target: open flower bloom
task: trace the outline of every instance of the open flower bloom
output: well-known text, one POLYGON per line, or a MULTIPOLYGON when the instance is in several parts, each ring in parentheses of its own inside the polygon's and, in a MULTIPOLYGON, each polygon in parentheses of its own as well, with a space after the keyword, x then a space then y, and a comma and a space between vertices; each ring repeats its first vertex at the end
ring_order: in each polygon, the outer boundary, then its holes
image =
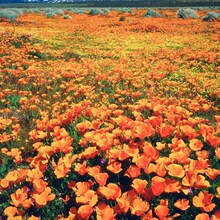
POLYGON ((88 205, 84 205, 80 206, 77 212, 78 214, 81 218, 86 220, 90 218, 91 212, 92 214, 93 210, 92 206, 88 205))
POLYGON ((101 187, 98 188, 98 192, 102 194, 107 200, 111 199, 114 200, 120 197, 121 195, 121 191, 120 187, 113 183, 109 183, 105 188, 105 186, 101 187))
POLYGON ((156 176, 152 178, 151 188, 153 193, 155 196, 159 196, 160 194, 164 192, 165 188, 165 179, 161 177, 157 176, 156 176))
POLYGON ((185 172, 182 166, 178 164, 171 164, 167 166, 168 172, 170 176, 171 174, 171 176, 180 178, 184 177, 185 173, 185 172))
POLYGON ((182 210, 183 211, 187 210, 190 206, 189 205, 189 200, 188 200, 184 198, 185 199, 178 199, 174 204, 174 206, 182 210))
POLYGON ((134 178, 133 183, 131 186, 138 192, 136 193, 142 194, 144 191, 148 183, 146 180, 139 179, 135 179, 134 178))
POLYGON ((195 218, 195 220, 210 220, 210 218, 208 214, 206 213, 200 213, 202 214, 198 214, 195 218))
POLYGON ((101 202, 96 206, 97 220, 114 220, 115 218, 114 210, 109 206, 102 202, 101 202))
POLYGON ((9 217, 12 217, 16 215, 17 211, 18 211, 16 207, 10 206, 9 206, 4 210, 4 214, 9 217))
POLYGON ((212 204, 212 200, 214 196, 213 194, 209 194, 208 192, 201 192, 197 195, 199 196, 194 196, 193 199, 193 204, 195 207, 199 207, 202 211, 206 212, 210 212, 214 209, 216 205, 213 202, 212 204))
POLYGON ((46 205, 48 202, 54 200, 55 196, 55 194, 51 193, 51 189, 50 187, 46 187, 42 193, 34 193, 33 195, 33 199, 35 199, 36 205, 39 207, 46 205))
POLYGON ((12 203, 15 207, 19 207, 23 205, 24 201, 28 198, 27 187, 24 187, 20 189, 17 189, 15 193, 11 194, 12 203))
POLYGON ((148 202, 144 201, 139 197, 136 197, 131 203, 130 210, 131 208, 131 213, 137 216, 142 216, 147 210, 148 212, 148 210, 150 206, 148 202))
POLYGON ((169 210, 167 206, 165 205, 157 205, 159 206, 155 207, 155 209, 154 209, 156 214, 159 218, 160 219, 165 219, 166 217, 167 215, 168 217, 169 211, 169 210))
POLYGON ((78 197, 76 197, 76 202, 78 203, 85 204, 89 204, 90 206, 94 206, 97 202, 98 201, 98 197, 95 191, 92 190, 88 190, 86 193, 78 197))

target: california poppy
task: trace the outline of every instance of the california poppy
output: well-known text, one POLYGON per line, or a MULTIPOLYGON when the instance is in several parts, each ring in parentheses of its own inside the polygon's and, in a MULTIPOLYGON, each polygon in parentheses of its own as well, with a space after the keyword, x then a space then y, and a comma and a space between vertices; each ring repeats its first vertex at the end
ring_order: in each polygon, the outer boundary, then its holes
POLYGON ((197 215, 196 214, 195 220, 210 220, 210 218, 208 214, 206 213, 202 213, 197 215))
POLYGON ((183 211, 187 210, 190 206, 189 204, 189 200, 188 200, 184 198, 185 199, 178 199, 174 204, 174 206, 182 210, 183 211))
POLYGON ((168 174, 171 176, 180 178, 184 177, 185 173, 185 172, 182 166, 178 164, 171 164, 167 166, 168 174))
POLYGON ((138 179, 134 179, 132 185, 131 186, 138 192, 136 193, 142 194, 144 191, 148 183, 146 180, 138 179))
POLYGON ((91 214, 92 214, 93 210, 92 206, 88 205, 84 205, 80 206, 77 212, 78 214, 81 218, 86 220, 89 219, 91 214))
POLYGON ((96 206, 96 210, 97 216, 96 215, 97 220, 114 220, 115 218, 114 210, 108 205, 104 204, 106 203, 101 202, 96 206))
POLYGON ((193 204, 195 207, 199 207, 202 211, 206 212, 210 212, 215 208, 216 204, 212 203, 212 200, 214 196, 213 194, 209 194, 209 193, 205 191, 205 192, 200 191, 198 195, 199 196, 194 196, 193 199, 193 204))
POLYGON ((147 210, 148 212, 148 210, 150 206, 148 202, 147 201, 143 201, 140 197, 136 197, 133 201, 132 199, 131 206, 130 205, 131 212, 132 214, 138 216, 142 216, 147 210))
POLYGON ((191 139, 189 144, 190 148, 194 151, 201 150, 201 149, 203 146, 203 144, 200 140, 196 139, 191 139))
POLYGON ((153 193, 155 196, 159 196, 160 194, 164 192, 165 188, 165 179, 161 177, 157 176, 156 176, 152 178, 151 188, 153 193))
POLYGON ((107 200, 111 199, 114 200, 121 196, 121 191, 120 187, 113 183, 109 183, 107 186, 103 186, 98 188, 98 192, 104 196, 107 200))

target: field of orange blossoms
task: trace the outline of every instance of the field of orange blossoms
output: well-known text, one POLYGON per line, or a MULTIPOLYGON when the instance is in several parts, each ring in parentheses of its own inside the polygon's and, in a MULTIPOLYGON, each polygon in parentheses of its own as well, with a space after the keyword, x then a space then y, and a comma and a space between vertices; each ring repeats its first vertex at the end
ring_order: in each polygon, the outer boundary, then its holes
MULTIPOLYGON (((197 220, 220 220, 220 76, 220 49, 219 45, 220 21, 206 22, 201 19, 178 19, 175 10, 161 10, 162 18, 147 18, 143 16, 145 10, 134 10, 130 13, 114 11, 104 15, 75 14, 68 12, 72 19, 65 19, 60 15, 50 18, 40 13, 24 13, 16 22, 0 21, 0 171, 0 219, 19 220, 55 220, 82 220, 86 219, 109 220, 164 219, 197 220)), ((203 17, 207 12, 201 9, 198 14, 203 17)))

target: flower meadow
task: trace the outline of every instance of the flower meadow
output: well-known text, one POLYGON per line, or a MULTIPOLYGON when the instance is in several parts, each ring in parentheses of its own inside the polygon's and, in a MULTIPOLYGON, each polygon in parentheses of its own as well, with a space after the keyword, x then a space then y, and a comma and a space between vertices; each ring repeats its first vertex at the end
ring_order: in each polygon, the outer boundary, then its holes
POLYGON ((179 19, 175 9, 157 10, 162 16, 154 17, 145 17, 146 10, 142 9, 127 11, 111 10, 107 13, 99 14, 65 12, 67 20, 60 14, 50 16, 37 12, 24 12, 14 22, 1 18, 0 27, 0 186, 0 219, 21 220, 52 220, 56 219, 65 220, 95 220, 177 219, 184 220, 220 220, 220 112, 220 47, 219 43, 220 25, 219 20, 203 21, 201 17, 206 15, 207 11, 202 9, 197 12, 200 18, 179 19))

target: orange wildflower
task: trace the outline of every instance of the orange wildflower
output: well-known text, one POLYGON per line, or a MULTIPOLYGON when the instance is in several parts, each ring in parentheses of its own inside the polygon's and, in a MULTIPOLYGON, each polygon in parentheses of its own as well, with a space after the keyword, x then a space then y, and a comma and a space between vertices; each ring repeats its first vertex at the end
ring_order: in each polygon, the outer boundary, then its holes
POLYGON ((159 218, 160 219, 166 219, 166 215, 167 217, 169 213, 169 208, 165 205, 157 205, 159 206, 155 207, 155 209, 154 209, 156 214, 159 218))
POLYGON ((157 176, 156 176, 152 178, 151 188, 153 193, 155 196, 159 196, 160 194, 164 192, 165 188, 165 179, 161 177, 157 176))
POLYGON ((201 149, 203 146, 203 144, 200 140, 196 139, 191 139, 189 144, 190 148, 194 151, 201 150, 201 149))
POLYGON ((4 214, 9 217, 11 217, 15 216, 18 211, 18 209, 17 208, 12 206, 8 206, 4 211, 4 214))
POLYGON ((167 166, 168 174, 171 176, 180 178, 184 177, 185 173, 185 172, 182 166, 178 164, 171 164, 167 166))
POLYGON ((73 190, 76 194, 77 197, 78 195, 78 197, 83 195, 90 189, 91 183, 87 182, 77 182, 73 188, 73 190))
POLYGON ((212 200, 214 196, 213 194, 209 194, 208 192, 201 192, 197 195, 199 196, 194 196, 193 199, 193 204, 195 207, 199 207, 202 211, 206 212, 210 212, 214 209, 216 205, 213 202, 212 204, 212 200))
POLYGON ((136 155, 138 155, 139 151, 139 149, 138 148, 134 146, 134 147, 126 145, 125 143, 123 146, 123 148, 124 152, 128 155, 132 157, 136 155))
POLYGON ((24 201, 28 198, 27 187, 24 187, 20 189, 17 189, 15 193, 11 194, 12 203, 15 207, 19 207, 23 205, 24 201))
POLYGON ((109 176, 108 173, 100 173, 94 176, 94 177, 96 181, 100 186, 104 186, 105 185, 107 180, 109 176))
POLYGON ((46 187, 43 192, 39 193, 34 193, 33 196, 32 196, 36 203, 37 207, 41 207, 45 205, 50 201, 54 200, 55 196, 55 194, 51 193, 51 189, 50 187, 46 187))
POLYGON ((114 210, 109 206, 102 202, 100 203, 96 206, 97 220, 114 220, 115 218, 114 210))
POLYGON ((107 167, 107 171, 108 170, 116 174, 116 173, 120 173, 122 171, 121 164, 120 162, 114 161, 115 162, 110 162, 107 167))
POLYGON ((128 192, 124 192, 126 193, 123 193, 121 197, 116 199, 117 202, 120 208, 120 209, 123 213, 127 213, 128 210, 130 206, 130 198, 128 192))
POLYGON ((141 139, 142 140, 143 140, 147 137, 150 137, 154 135, 155 134, 155 130, 154 129, 151 125, 152 124, 148 123, 147 123, 140 122, 136 123, 132 130, 132 133, 134 137, 137 137, 141 139))
POLYGON ((141 216, 147 211, 148 211, 150 206, 148 202, 147 201, 143 201, 140 197, 136 197, 131 203, 130 210, 131 208, 131 213, 137 216, 141 216))
POLYGON ((96 191, 90 190, 86 191, 88 192, 84 192, 86 193, 78 197, 76 197, 76 202, 79 203, 83 204, 87 204, 91 206, 93 206, 97 203, 98 199, 98 197, 96 193, 94 192, 96 191))
POLYGON ((135 165, 130 165, 128 169, 126 171, 124 175, 124 176, 128 176, 130 178, 136 178, 140 175, 140 171, 141 171, 139 167, 135 165))
POLYGON ((208 214, 206 213, 200 213, 202 214, 198 214, 195 218, 195 220, 210 220, 210 218, 208 214))
POLYGON ((98 188, 98 192, 102 194, 107 200, 111 199, 114 200, 120 197, 121 195, 121 191, 120 187, 113 183, 109 183, 106 187, 104 186, 98 188))
POLYGON ((80 206, 77 212, 78 214, 81 218, 86 220, 89 219, 91 214, 92 214, 93 210, 92 206, 88 205, 84 205, 80 206))
POLYGON ((168 137, 172 134, 175 129, 173 126, 168 124, 162 123, 160 127, 159 128, 159 132, 161 137, 164 138, 168 137))
POLYGON ((165 192, 168 193, 175 192, 179 192, 181 188, 181 184, 178 180, 167 178, 165 178, 165 192))
POLYGON ((138 192, 136 193, 142 194, 144 191, 148 183, 146 180, 138 179, 134 179, 132 185, 131 186, 138 192))
POLYGON ((80 174, 82 176, 86 173, 87 173, 86 161, 85 160, 82 164, 78 163, 75 164, 75 166, 74 170, 80 174))
POLYGON ((174 204, 174 206, 182 210, 183 211, 187 210, 190 206, 189 204, 189 200, 188 200, 184 198, 185 199, 178 199, 174 204))
POLYGON ((215 220, 219 220, 220 218, 220 210, 218 210, 220 209, 216 210, 214 214, 212 215, 212 219, 215 220))

